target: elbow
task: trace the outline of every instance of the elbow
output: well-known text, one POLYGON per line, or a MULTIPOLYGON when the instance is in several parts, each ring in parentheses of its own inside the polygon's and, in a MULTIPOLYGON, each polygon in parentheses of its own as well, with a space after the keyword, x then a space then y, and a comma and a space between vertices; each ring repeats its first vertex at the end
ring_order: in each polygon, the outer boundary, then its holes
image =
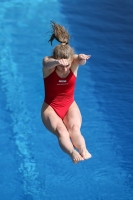
POLYGON ((47 65, 48 57, 44 57, 42 61, 42 63, 43 67, 47 67, 47 65))

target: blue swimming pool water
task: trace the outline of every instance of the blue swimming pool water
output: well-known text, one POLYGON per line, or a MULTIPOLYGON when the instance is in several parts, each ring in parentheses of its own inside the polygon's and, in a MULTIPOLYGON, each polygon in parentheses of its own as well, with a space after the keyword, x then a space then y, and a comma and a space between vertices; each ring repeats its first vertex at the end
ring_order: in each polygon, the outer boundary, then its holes
POLYGON ((67 0, 51 0, 47 1, 37 0, 23 0, 4 1, 0 0, 0 47, 1 51, 0 56, 0 131, 1 135, 0 144, 0 196, 2 200, 68 200, 133 200, 133 194, 133 124, 132 120, 133 112, 133 29, 132 23, 133 19, 133 4, 131 0, 118 2, 114 0, 109 2, 102 0, 84 1, 86 0, 72 0, 71 3, 67 0), (66 26, 71 34, 71 45, 74 45, 76 53, 83 53, 93 55, 87 64, 79 69, 75 94, 75 98, 81 110, 83 118, 82 132, 86 140, 87 146, 92 154, 92 159, 78 164, 79 165, 73 165, 70 159, 59 148, 56 138, 43 127, 40 116, 40 110, 44 95, 41 68, 41 62, 44 55, 50 55, 52 48, 48 43, 50 27, 49 22, 51 19, 66 26))

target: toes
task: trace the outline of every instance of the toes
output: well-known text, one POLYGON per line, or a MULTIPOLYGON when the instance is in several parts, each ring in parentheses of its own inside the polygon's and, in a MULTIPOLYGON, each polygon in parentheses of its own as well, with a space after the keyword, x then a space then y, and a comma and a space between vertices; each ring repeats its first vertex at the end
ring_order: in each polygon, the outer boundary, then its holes
POLYGON ((73 161, 75 164, 83 160, 84 160, 82 156, 76 151, 74 151, 71 155, 71 157, 73 161))
POLYGON ((79 161, 75 159, 73 161, 76 165, 79 161))
POLYGON ((78 159, 73 159, 73 162, 76 164, 84 159, 76 158, 78 159))

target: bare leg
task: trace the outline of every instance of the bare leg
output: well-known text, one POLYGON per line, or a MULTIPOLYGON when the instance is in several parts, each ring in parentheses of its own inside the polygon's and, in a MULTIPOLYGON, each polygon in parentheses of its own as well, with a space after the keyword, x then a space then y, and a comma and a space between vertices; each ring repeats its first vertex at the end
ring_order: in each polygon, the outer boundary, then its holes
POLYGON ((80 131, 81 123, 82 121, 80 112, 78 108, 78 107, 75 102, 74 102, 69 109, 68 113, 67 114, 64 119, 64 122, 68 130, 73 144, 83 158, 83 159, 87 159, 91 158, 91 154, 88 151, 86 147, 85 141, 83 136, 82 135, 80 131))
POLYGON ((58 116, 55 112, 51 107, 44 103, 43 107, 42 108, 42 120, 46 128, 51 132, 57 136, 59 143, 60 146, 63 151, 69 155, 74 163, 78 163, 80 161, 84 160, 82 156, 74 149, 72 142, 71 142, 69 133, 65 126, 63 122, 58 116))
POLYGON ((79 152, 84 159, 88 159, 91 158, 91 155, 88 151, 86 147, 85 141, 83 136, 81 134, 80 129, 77 125, 73 125, 73 128, 72 126, 70 131, 69 131, 71 136, 72 142, 75 147, 79 152))
POLYGON ((57 125, 56 135, 58 139, 60 147, 61 147, 61 149, 71 157, 74 163, 76 163, 82 160, 84 160, 80 154, 75 150, 71 141, 70 138, 69 134, 65 126, 60 127, 60 126, 58 127, 57 125))

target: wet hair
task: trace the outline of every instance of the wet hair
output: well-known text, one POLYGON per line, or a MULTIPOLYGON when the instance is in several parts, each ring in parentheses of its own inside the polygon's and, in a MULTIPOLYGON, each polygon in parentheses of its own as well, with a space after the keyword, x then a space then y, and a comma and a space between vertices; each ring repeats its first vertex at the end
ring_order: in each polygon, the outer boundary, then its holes
POLYGON ((51 25, 53 30, 53 32, 49 40, 49 41, 51 44, 51 46, 54 39, 56 39, 59 43, 60 41, 60 44, 56 46, 53 50, 53 54, 52 56, 56 59, 67 59, 72 58, 74 54, 74 50, 73 49, 69 44, 70 36, 67 30, 62 26, 58 24, 53 21, 51 21, 51 25))

